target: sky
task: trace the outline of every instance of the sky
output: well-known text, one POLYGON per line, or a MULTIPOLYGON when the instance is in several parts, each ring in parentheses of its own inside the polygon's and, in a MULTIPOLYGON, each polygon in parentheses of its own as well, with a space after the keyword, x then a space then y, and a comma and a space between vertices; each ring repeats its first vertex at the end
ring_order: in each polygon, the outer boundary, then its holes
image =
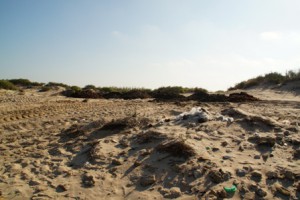
POLYGON ((99 86, 138 87, 154 88, 166 86, 201 87, 211 91, 224 90, 241 81, 271 72, 285 73, 287 70, 300 69, 300 0, 162 0, 27 0, 0 0, 0 79, 24 78, 40 82, 60 82, 72 85, 84 86, 90 84, 99 86))

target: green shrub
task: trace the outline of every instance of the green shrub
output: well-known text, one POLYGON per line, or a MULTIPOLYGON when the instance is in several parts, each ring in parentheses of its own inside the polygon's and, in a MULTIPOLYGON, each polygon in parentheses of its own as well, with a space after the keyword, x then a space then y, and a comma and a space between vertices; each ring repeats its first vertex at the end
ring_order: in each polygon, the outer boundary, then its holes
POLYGON ((5 80, 0 80, 0 89, 15 90, 19 89, 14 85, 14 84, 9 81, 5 80))
POLYGON ((41 87, 42 88, 38 91, 40 92, 44 92, 48 91, 52 89, 52 87, 48 86, 45 86, 41 87))
POLYGON ((52 82, 47 83, 45 86, 48 87, 61 87, 67 88, 71 87, 67 85, 66 84, 53 82, 52 82))
POLYGON ((300 80, 300 70, 299 68, 298 72, 290 70, 291 71, 287 71, 285 75, 279 74, 281 73, 273 72, 269 73, 264 75, 265 76, 259 76, 255 78, 250 79, 246 81, 243 81, 237 84, 233 87, 232 87, 227 90, 242 89, 247 89, 254 86, 258 86, 258 85, 267 83, 276 84, 281 84, 289 81, 300 80))
POLYGON ((286 77, 281 74, 276 72, 271 72, 273 73, 266 74, 264 78, 266 82, 271 83, 278 84, 283 83, 286 79, 286 77))
POLYGON ((174 87, 169 86, 167 87, 161 87, 152 91, 154 92, 152 93, 157 94, 178 94, 183 93, 183 88, 178 86, 172 86, 174 87))
POLYGON ((122 96, 123 99, 143 99, 150 98, 151 96, 151 90, 149 89, 133 89, 131 90, 123 93, 122 96))
POLYGON ((194 88, 193 91, 195 93, 208 93, 208 91, 206 89, 202 88, 194 88))
POLYGON ((25 86, 30 86, 31 85, 31 81, 30 81, 27 79, 11 79, 8 81, 14 84, 14 85, 25 86))
POLYGON ((98 87, 97 89, 100 93, 104 94, 111 93, 124 93, 128 92, 132 90, 145 90, 150 91, 148 90, 152 91, 150 89, 138 88, 122 87, 98 87))
POLYGON ((81 88, 77 86, 71 86, 71 88, 70 88, 73 92, 77 92, 81 91, 81 88))
POLYGON ((26 87, 40 86, 44 85, 44 83, 32 82, 30 80, 26 79, 10 79, 9 81, 15 85, 26 87))
POLYGON ((96 86, 92 85, 87 85, 82 89, 85 90, 91 90, 89 89, 96 90, 97 89, 96 86))
POLYGON ((285 74, 287 80, 286 81, 300 80, 300 70, 299 68, 298 72, 290 70, 286 72, 286 76, 285 74))
POLYGON ((157 89, 153 90, 152 95, 152 97, 159 99, 177 99, 182 98, 184 97, 180 94, 183 93, 183 88, 178 86, 172 86, 174 87, 168 86, 170 87, 161 87, 157 89))
POLYGON ((43 86, 45 84, 43 83, 35 82, 31 82, 31 86, 43 86))

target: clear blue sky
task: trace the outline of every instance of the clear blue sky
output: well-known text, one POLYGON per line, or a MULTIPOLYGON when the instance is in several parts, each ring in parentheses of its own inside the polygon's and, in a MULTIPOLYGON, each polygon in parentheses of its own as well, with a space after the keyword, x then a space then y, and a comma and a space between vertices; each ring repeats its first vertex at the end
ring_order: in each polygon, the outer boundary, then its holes
POLYGON ((255 76, 273 71, 284 72, 289 69, 300 69, 300 0, 159 0, 28 0, 0 0, 0 79, 21 78, 27 78, 34 81, 45 82, 53 81, 82 86, 89 84, 93 84, 97 86, 122 86, 155 88, 160 86, 177 85, 189 87, 202 87, 212 90, 226 89, 238 82, 255 76))

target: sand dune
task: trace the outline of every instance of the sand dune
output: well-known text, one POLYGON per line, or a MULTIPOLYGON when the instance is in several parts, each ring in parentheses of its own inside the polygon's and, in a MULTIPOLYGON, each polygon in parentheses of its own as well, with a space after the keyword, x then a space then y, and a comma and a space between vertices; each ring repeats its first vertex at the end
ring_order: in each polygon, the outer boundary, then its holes
POLYGON ((27 89, 24 93, 1 91, 0 96, 0 199, 169 199, 173 198, 188 199, 300 199, 300 101, 298 95, 287 93, 276 93, 272 91, 253 90, 248 92, 265 101, 246 103, 204 103, 192 101, 186 102, 152 102, 148 100, 110 100, 96 99, 85 102, 81 99, 67 98, 49 92, 44 94, 27 89), (203 113, 190 114, 196 108, 203 113))

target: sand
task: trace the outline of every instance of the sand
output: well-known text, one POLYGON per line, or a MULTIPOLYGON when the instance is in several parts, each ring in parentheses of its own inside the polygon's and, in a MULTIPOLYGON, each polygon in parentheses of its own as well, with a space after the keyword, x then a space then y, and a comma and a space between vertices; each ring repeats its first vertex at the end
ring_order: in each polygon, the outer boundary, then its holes
POLYGON ((150 100, 106 100, 102 99, 86 100, 63 97, 52 91, 42 93, 32 90, 17 92, 0 90, 0 199, 168 199, 172 198, 187 199, 300 199, 300 98, 296 94, 275 92, 271 90, 253 90, 248 93, 265 100, 259 102, 239 103, 165 102, 154 102, 150 100), (182 118, 177 116, 183 113, 200 106, 208 118, 202 121, 195 117, 186 115, 182 118), (225 192, 224 187, 231 187, 233 191, 236 185, 236 192, 225 192))

